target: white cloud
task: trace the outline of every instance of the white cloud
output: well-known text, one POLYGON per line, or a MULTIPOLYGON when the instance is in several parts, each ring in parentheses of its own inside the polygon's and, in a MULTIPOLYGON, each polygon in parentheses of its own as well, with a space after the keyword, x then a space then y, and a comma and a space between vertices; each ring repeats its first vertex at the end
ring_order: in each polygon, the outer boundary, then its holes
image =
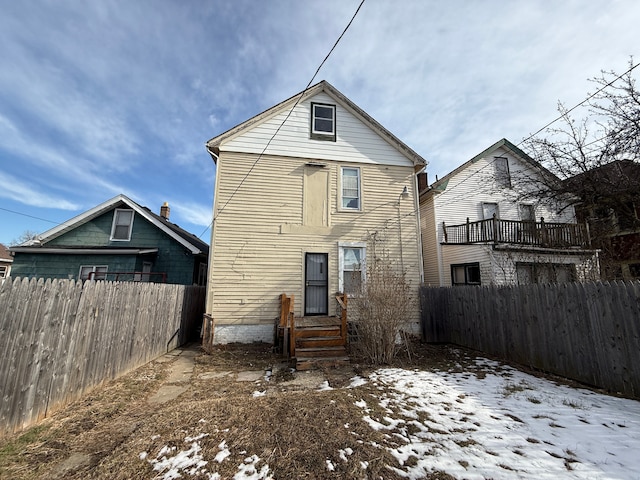
POLYGON ((0 197, 13 200, 26 205, 45 208, 53 208, 65 210, 78 210, 80 206, 59 196, 52 195, 48 193, 40 186, 27 184, 15 177, 0 172, 0 183, 2 187, 0 190, 0 197))

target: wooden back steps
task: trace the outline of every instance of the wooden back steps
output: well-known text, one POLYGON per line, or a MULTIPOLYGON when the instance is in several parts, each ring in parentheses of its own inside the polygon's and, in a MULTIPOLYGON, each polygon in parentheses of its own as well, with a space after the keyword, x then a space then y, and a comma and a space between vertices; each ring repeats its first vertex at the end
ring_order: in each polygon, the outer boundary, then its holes
POLYGON ((338 294, 336 298, 341 308, 341 315, 334 317, 324 316, 294 317, 294 297, 281 294, 281 314, 278 329, 278 341, 282 349, 282 353, 288 355, 297 370, 306 370, 325 367, 338 367, 349 363, 349 358, 346 351, 347 333, 346 295, 338 294))

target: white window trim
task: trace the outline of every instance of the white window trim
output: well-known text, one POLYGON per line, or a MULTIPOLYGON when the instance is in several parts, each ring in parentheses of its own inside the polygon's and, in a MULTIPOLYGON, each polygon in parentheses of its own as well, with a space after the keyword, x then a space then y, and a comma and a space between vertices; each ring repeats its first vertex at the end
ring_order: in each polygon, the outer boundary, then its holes
MULTIPOLYGON (((82 280, 82 270, 86 268, 91 267, 92 268, 92 272, 95 273, 96 272, 96 268, 104 268, 105 270, 105 277, 108 272, 108 265, 81 265, 79 269, 78 278, 78 279, 82 280)), ((95 280, 95 276, 91 279, 95 280)))
POLYGON ((311 103, 311 132, 312 136, 320 136, 329 138, 334 139, 336 136, 336 115, 337 111, 336 106, 331 104, 317 103, 311 103), (332 132, 323 131, 319 131, 315 129, 315 107, 317 106, 332 109, 333 112, 332 117, 332 132))
POLYGON ((339 170, 339 177, 338 181, 339 185, 338 191, 339 195, 338 202, 338 211, 345 212, 361 212, 363 208, 362 176, 362 170, 360 167, 352 166, 341 166, 339 170), (358 170, 358 195, 359 203, 358 208, 343 207, 343 184, 343 173, 344 169, 358 170))
POLYGON ((110 241, 130 241, 132 233, 135 214, 134 210, 130 209, 115 209, 113 214, 112 227, 110 237, 110 241), (114 238, 114 235, 116 227, 116 219, 119 211, 127 211, 132 213, 131 218, 131 223, 129 224, 128 237, 125 239, 120 239, 114 238))
MULTIPOLYGON (((344 248, 362 248, 361 278, 363 285, 366 280, 366 242, 338 242, 338 272, 339 276, 338 283, 338 292, 344 292, 344 248)), ((352 297, 351 293, 349 296, 352 297)))

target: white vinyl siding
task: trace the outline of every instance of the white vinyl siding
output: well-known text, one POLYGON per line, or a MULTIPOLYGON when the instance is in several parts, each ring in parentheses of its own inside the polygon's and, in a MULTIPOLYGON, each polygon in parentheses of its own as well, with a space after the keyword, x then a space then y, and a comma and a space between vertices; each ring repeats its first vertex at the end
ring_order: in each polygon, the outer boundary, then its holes
POLYGON ((220 152, 232 152, 261 154, 268 143, 266 154, 311 159, 386 165, 413 166, 412 162, 367 126, 355 115, 339 104, 329 95, 321 93, 298 104, 287 120, 288 111, 284 111, 258 124, 242 134, 223 143, 220 147, 220 152), (311 113, 311 103, 336 104, 336 142, 323 142, 312 139, 309 134, 311 113), (277 135, 273 137, 277 130, 277 135))
MULTIPOLYGON (((423 253, 426 285, 452 286, 451 265, 479 262, 482 284, 498 283, 515 283, 516 279, 514 256, 512 252, 507 253, 494 250, 492 245, 443 245, 443 222, 447 225, 465 224, 468 216, 470 222, 491 218, 494 209, 500 218, 506 220, 521 220, 523 213, 520 209, 519 199, 515 193, 520 178, 532 179, 536 174, 530 166, 504 149, 498 149, 494 154, 471 163, 464 169, 448 178, 444 189, 431 191, 423 197, 420 208, 422 213, 423 253), (507 158, 512 188, 498 188, 495 179, 494 155, 503 158, 507 158)), ((567 208, 558 213, 555 208, 541 203, 532 205, 538 222, 541 216, 548 222, 575 223, 574 208, 567 208)), ((574 256, 567 256, 559 262, 591 264, 585 258, 574 256)), ((538 253, 537 258, 546 256, 538 253)), ((579 269, 577 277, 582 278, 579 269)), ((547 262, 552 256, 547 254, 547 262)))

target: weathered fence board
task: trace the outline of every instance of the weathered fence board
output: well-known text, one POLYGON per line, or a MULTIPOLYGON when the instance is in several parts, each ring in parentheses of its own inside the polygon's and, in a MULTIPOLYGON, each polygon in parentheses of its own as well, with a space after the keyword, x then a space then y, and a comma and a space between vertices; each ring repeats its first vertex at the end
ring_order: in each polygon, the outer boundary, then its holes
POLYGON ((421 292, 423 337, 428 341, 458 344, 525 365, 629 396, 640 398, 640 282, 625 282, 542 285, 422 288, 421 292))
POLYGON ((10 432, 24 427, 44 417, 54 410, 76 399, 90 388, 133 369, 186 342, 201 320, 204 309, 205 287, 127 282, 78 282, 71 280, 46 280, 8 278, 0 288, 0 351, 3 355, 0 364, 0 433, 10 432))

